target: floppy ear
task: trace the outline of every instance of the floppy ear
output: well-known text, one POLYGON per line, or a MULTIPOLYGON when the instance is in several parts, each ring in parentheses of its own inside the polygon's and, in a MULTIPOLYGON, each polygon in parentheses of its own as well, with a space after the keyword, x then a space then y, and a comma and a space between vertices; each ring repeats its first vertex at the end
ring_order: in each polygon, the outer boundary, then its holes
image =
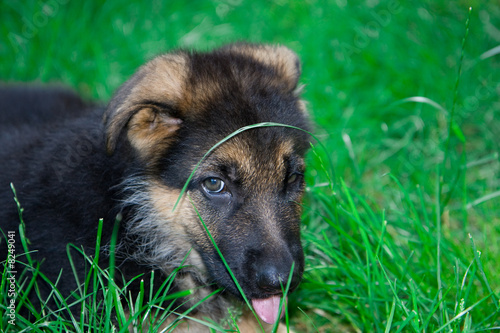
POLYGON ((285 89, 286 92, 294 91, 297 87, 298 82, 301 72, 301 67, 299 59, 295 53, 286 47, 278 45, 246 44, 248 43, 237 43, 230 45, 226 48, 229 52, 249 57, 273 69, 278 78, 279 82, 274 82, 285 89))
POLYGON ((141 156, 149 154, 160 145, 167 145, 182 122, 173 112, 176 106, 182 98, 187 76, 187 55, 182 53, 160 55, 144 65, 124 84, 120 88, 110 102, 104 116, 106 131, 106 147, 109 154, 113 154, 119 138, 126 127, 128 140, 141 156))

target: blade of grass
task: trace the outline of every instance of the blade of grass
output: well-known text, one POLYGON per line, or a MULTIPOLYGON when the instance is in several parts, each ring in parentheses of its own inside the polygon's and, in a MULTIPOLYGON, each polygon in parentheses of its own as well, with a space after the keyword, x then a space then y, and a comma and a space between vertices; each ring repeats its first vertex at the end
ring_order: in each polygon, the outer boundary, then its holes
POLYGON ((484 283, 493 299, 494 304, 497 311, 499 311, 500 310, 500 306, 499 301, 496 295, 492 289, 489 283, 485 273, 484 270, 480 257, 480 253, 477 249, 475 245, 474 241, 471 235, 469 233, 469 236, 471 244, 474 254, 475 261, 479 271, 479 273, 482 279, 483 284, 484 283))
POLYGON ((121 222, 121 215, 118 215, 115 221, 113 229, 112 236, 110 241, 109 254, 109 273, 108 288, 106 291, 105 299, 106 301, 106 315, 105 319, 106 327, 106 332, 110 331, 112 327, 112 322, 111 318, 113 309, 112 304, 120 302, 115 291, 116 289, 116 285, 114 280, 115 270, 115 251, 118 235, 119 226, 121 222))
POLYGON ((438 302, 440 310, 440 316, 439 314, 440 321, 438 322, 443 323, 444 310, 442 290, 441 269, 441 213, 442 215, 441 206, 441 195, 442 191, 441 172, 439 165, 437 168, 437 189, 435 206, 436 208, 436 225, 437 241, 436 252, 437 272, 436 276, 437 280, 438 294, 438 302))
POLYGON ((387 333, 389 333, 391 330, 393 320, 395 312, 396 304, 396 299, 397 298, 393 297, 393 302, 391 308, 390 314, 387 320, 387 322, 386 327, 384 332, 387 333))
MULTIPOLYGON (((291 266, 287 282, 285 288, 283 286, 280 281, 282 292, 283 297, 281 297, 279 308, 278 317, 276 318, 281 318, 282 313, 283 309, 283 305, 288 301, 286 299, 288 294, 292 279, 295 265, 295 262, 292 262, 292 266, 291 266)), ((277 331, 280 320, 279 319, 274 323, 273 330, 271 331, 275 332, 277 331)), ((288 316, 288 312, 286 307, 285 314, 285 319, 287 328, 289 327, 288 316)))

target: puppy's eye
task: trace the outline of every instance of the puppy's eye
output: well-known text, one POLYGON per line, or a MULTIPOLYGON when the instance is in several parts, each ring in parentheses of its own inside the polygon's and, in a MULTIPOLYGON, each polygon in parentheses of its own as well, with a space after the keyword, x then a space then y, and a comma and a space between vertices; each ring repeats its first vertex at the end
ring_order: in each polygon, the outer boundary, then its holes
POLYGON ((226 192, 226 187, 225 183, 221 179, 213 177, 212 177, 205 179, 203 182, 203 186, 206 191, 210 194, 218 194, 226 192))
POLYGON ((295 173, 292 174, 288 177, 287 182, 289 184, 295 183, 299 178, 299 174, 295 173))

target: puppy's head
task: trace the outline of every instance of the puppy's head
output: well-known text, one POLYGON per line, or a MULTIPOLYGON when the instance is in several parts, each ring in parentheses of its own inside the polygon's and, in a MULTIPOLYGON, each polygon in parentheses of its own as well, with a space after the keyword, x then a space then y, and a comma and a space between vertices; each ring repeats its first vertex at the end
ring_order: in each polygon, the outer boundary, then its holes
POLYGON ((211 147, 241 127, 263 122, 275 122, 306 129, 308 125, 304 103, 299 99, 297 85, 300 73, 300 66, 296 55, 285 47, 244 44, 235 44, 207 53, 178 52, 157 57, 142 67, 118 92, 110 103, 106 114, 107 148, 110 153, 117 149, 130 149, 141 167, 148 201, 136 205, 149 205, 148 215, 149 232, 162 236, 161 241, 150 242, 153 252, 166 254, 157 257, 156 261, 167 260, 174 249, 194 249, 208 281, 216 283, 236 296, 240 294, 200 220, 201 217, 245 294, 251 300, 262 319, 272 321, 278 306, 275 302, 290 278, 292 290, 297 286, 302 276, 304 261, 300 238, 300 204, 304 188, 304 155, 309 145, 307 134, 299 130, 283 127, 266 127, 250 129, 235 136, 223 143, 202 162, 186 190, 192 204, 186 200, 172 213, 172 207, 195 165, 211 147))

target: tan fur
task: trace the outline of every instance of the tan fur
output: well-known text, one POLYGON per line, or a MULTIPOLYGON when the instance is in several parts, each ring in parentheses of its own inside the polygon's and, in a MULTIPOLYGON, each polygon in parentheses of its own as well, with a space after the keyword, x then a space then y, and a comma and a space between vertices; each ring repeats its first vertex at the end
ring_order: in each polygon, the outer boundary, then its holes
POLYGON ((297 102, 298 108, 305 116, 309 116, 307 108, 306 102, 302 100, 300 100, 297 102))
POLYGON ((180 191, 176 189, 170 189, 157 182, 153 182, 149 188, 150 197, 154 208, 165 221, 168 221, 168 225, 179 229, 174 231, 182 233, 184 232, 184 228, 193 226, 185 223, 197 218, 194 210, 187 197, 183 196, 175 210, 172 210, 180 195, 180 191))
POLYGON ((142 159, 150 163, 156 160, 156 156, 161 154, 172 142, 172 138, 182 122, 178 119, 170 117, 168 115, 157 112, 152 108, 146 107, 135 114, 129 122, 127 135, 129 140, 132 144, 142 159))
MULTIPOLYGON (((154 183, 149 189, 151 199, 154 208, 162 220, 168 225, 169 231, 174 233, 176 235, 181 235, 196 234, 200 237, 205 236, 205 231, 193 207, 194 203, 190 202, 188 196, 190 195, 189 190, 179 202, 178 206, 173 210, 174 205, 180 195, 180 191, 167 188, 159 183, 154 183)), ((185 248, 185 244, 179 244, 181 248, 185 248)))
POLYGON ((196 117, 199 112, 204 110, 206 103, 210 101, 213 97, 217 95, 221 89, 220 84, 217 80, 201 80, 194 82, 187 86, 184 92, 184 98, 180 101, 178 106, 180 110, 184 111, 186 117, 196 117))
MULTIPOLYGON (((189 242, 187 230, 200 230, 200 222, 191 202, 189 200, 185 194, 174 211, 174 206, 180 194, 180 190, 173 190, 166 187, 155 181, 148 189, 151 203, 157 215, 158 222, 160 226, 159 230, 169 235, 175 235, 175 238, 170 237, 169 241, 174 243, 167 246, 171 248, 185 249, 184 257, 190 249, 184 245, 191 243, 189 242)), ((189 264, 201 269, 205 266, 196 251, 192 251, 189 258, 189 264)))
POLYGON ((287 89, 294 89, 300 76, 300 71, 299 62, 296 54, 289 49, 283 46, 259 45, 239 45, 237 44, 230 47, 232 53, 248 56, 264 64, 277 70, 284 82, 288 82, 287 89))
POLYGON ((281 141, 275 153, 269 160, 269 164, 264 164, 263 160, 257 156, 253 156, 250 152, 252 151, 248 145, 249 141, 244 139, 244 134, 235 137, 218 148, 217 154, 218 158, 230 164, 236 164, 238 169, 242 173, 244 177, 243 181, 253 185, 261 183, 265 187, 267 182, 262 180, 268 180, 273 182, 277 179, 284 178, 286 173, 283 157, 290 156, 293 151, 293 143, 289 141, 281 141))
POLYGON ((135 113, 144 108, 154 108, 155 106, 147 102, 164 103, 168 105, 174 105, 182 100, 187 74, 187 60, 185 54, 168 54, 159 56, 142 66, 138 71, 120 90, 111 102, 105 117, 107 124, 107 149, 109 153, 113 152, 120 133, 135 113))

